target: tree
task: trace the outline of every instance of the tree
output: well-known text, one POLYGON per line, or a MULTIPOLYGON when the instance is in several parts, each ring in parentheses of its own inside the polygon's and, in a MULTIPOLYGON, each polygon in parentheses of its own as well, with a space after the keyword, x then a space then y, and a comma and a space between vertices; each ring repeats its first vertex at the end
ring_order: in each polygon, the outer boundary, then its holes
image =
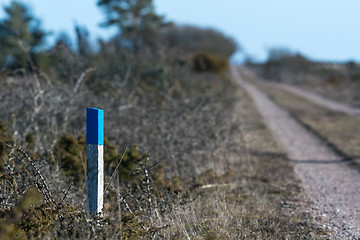
POLYGON ((89 33, 86 27, 84 26, 75 25, 75 29, 77 40, 77 46, 78 54, 79 56, 87 58, 91 56, 92 52, 91 45, 89 39, 89 33))
POLYGON ((72 40, 70 36, 65 32, 63 31, 59 33, 55 41, 57 45, 58 44, 62 44, 66 46, 67 48, 71 49, 73 46, 72 40))
POLYGON ((141 46, 145 44, 146 39, 145 35, 157 30, 166 25, 163 17, 158 15, 154 11, 153 0, 99 0, 97 4, 105 10, 106 20, 103 25, 107 27, 110 26, 116 26, 119 30, 119 35, 122 39, 122 45, 124 46, 128 45, 129 48, 136 52, 141 46))
POLYGON ((174 25, 165 29, 162 33, 168 44, 172 48, 179 48, 187 53, 200 52, 207 52, 218 55, 222 57, 227 59, 238 50, 241 50, 241 47, 231 38, 225 35, 221 32, 217 31, 213 29, 207 29, 190 26, 180 26, 174 25))
POLYGON ((38 60, 37 57, 43 56, 38 54, 45 40, 47 33, 41 29, 40 22, 37 18, 33 17, 28 7, 17 1, 12 1, 9 6, 5 7, 5 11, 7 15, 4 19, 0 21, 0 65, 12 68, 34 68, 34 64, 31 59, 38 60))

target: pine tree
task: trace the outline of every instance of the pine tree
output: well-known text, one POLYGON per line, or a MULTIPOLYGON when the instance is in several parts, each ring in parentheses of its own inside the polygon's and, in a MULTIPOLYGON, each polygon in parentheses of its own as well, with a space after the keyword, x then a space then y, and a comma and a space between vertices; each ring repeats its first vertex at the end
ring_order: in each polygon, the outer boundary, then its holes
POLYGON ((145 35, 159 29, 168 24, 164 21, 164 17, 157 15, 154 10, 153 1, 151 0, 99 0, 98 5, 104 9, 106 16, 106 20, 103 25, 108 27, 109 26, 114 26, 118 27, 119 31, 119 36, 121 36, 124 41, 122 42, 123 46, 128 45, 136 52, 144 43, 146 39, 145 35))
POLYGON ((4 8, 7 16, 4 19, 0 20, 0 65, 12 68, 28 68, 32 58, 36 59, 41 48, 45 40, 47 33, 40 28, 40 21, 31 15, 28 7, 17 1, 12 1, 10 5, 4 8))

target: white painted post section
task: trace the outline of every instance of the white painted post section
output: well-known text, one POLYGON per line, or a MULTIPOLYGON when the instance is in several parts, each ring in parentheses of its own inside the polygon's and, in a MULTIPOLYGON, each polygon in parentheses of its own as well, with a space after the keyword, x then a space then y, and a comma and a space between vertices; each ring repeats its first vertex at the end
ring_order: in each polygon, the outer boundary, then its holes
POLYGON ((102 212, 103 208, 104 175, 103 147, 104 145, 104 111, 100 109, 94 108, 87 108, 86 121, 86 128, 87 150, 87 207, 89 212, 94 215, 102 212))

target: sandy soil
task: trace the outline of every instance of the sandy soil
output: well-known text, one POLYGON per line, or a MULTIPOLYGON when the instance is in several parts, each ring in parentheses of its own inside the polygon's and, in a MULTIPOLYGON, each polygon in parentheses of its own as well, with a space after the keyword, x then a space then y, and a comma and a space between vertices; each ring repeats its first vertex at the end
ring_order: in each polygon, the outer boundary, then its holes
POLYGON ((240 87, 244 88, 252 98, 275 138, 287 151, 289 158, 293 160, 296 174, 302 183, 302 186, 314 204, 314 215, 320 216, 322 220, 322 224, 333 233, 333 239, 360 239, 360 175, 359 170, 349 167, 348 163, 338 156, 320 140, 315 136, 309 132, 290 116, 287 111, 279 107, 267 97, 267 95, 254 86, 242 80, 240 73, 234 66, 232 72, 234 80, 238 83, 240 87))

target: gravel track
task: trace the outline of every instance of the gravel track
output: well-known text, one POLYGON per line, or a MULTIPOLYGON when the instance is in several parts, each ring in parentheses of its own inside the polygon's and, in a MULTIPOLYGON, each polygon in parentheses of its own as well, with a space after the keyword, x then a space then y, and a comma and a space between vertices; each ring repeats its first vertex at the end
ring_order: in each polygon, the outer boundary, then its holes
POLYGON ((302 186, 307 194, 314 203, 314 215, 321 216, 322 226, 333 232, 332 239, 360 239, 360 175, 359 170, 349 167, 349 163, 338 156, 319 139, 314 135, 308 131, 289 115, 287 111, 281 108, 273 102, 262 92, 257 88, 250 84, 242 80, 238 70, 234 67, 231 68, 234 80, 238 83, 240 87, 244 88, 252 98, 255 104, 275 138, 286 150, 290 159, 294 162, 295 173, 302 182, 302 186))
POLYGON ((294 94, 309 100, 314 103, 332 110, 345 113, 350 115, 359 116, 360 116, 360 109, 349 106, 329 99, 309 91, 301 89, 297 87, 282 83, 281 84, 275 83, 271 83, 271 85, 273 85, 294 94))

